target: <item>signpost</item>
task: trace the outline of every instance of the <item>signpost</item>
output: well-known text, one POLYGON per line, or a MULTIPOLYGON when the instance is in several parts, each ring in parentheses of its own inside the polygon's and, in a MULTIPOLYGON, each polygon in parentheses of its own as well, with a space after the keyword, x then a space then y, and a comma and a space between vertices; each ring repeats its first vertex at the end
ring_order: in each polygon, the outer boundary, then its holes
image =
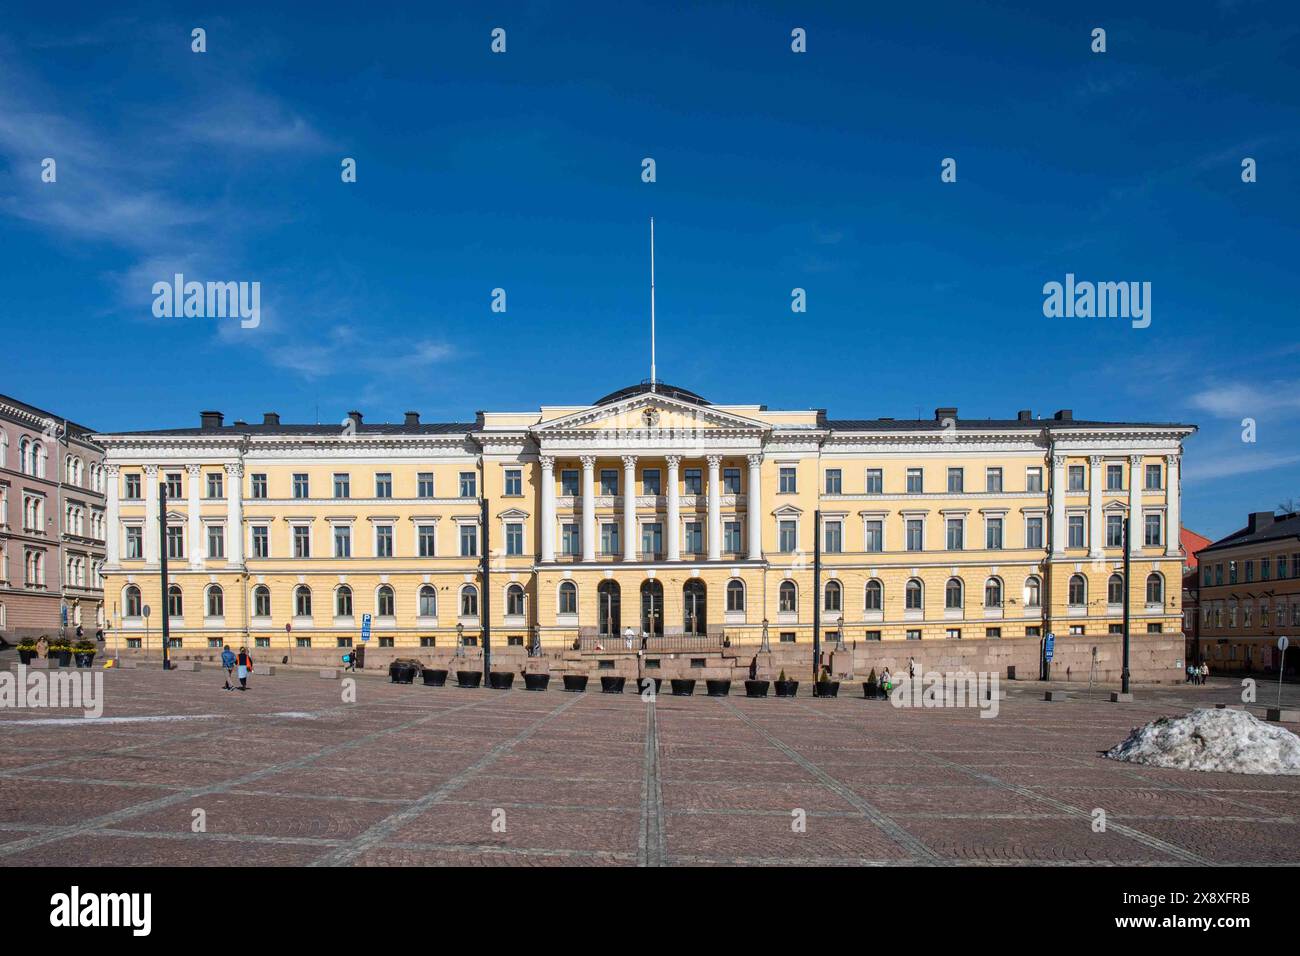
POLYGON ((142 607, 142 614, 146 623, 145 648, 147 652, 147 647, 149 635, 149 621, 151 614, 151 607, 147 604, 142 607))
POLYGON ((1055 636, 1053 632, 1049 632, 1046 636, 1044 649, 1045 659, 1048 664, 1052 662, 1054 655, 1054 642, 1055 636))
POLYGON ((371 614, 367 613, 362 614, 361 639, 364 644, 370 640, 371 630, 371 614))
POLYGON ((1279 673, 1278 694, 1278 709, 1281 710, 1281 700, 1284 668, 1285 656, 1285 652, 1289 645, 1288 637, 1284 635, 1279 637, 1277 643, 1280 652, 1278 666, 1279 673))

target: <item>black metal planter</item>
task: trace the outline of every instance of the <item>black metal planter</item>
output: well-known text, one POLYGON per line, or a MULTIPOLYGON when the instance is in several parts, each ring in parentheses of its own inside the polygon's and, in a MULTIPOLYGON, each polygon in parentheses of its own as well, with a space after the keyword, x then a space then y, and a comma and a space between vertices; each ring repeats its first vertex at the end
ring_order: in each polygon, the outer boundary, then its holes
POLYGON ((545 673, 525 673, 524 678, 525 689, 529 691, 545 691, 549 683, 550 675, 545 673))
POLYGON ((672 694, 675 696, 689 696, 693 695, 696 683, 696 679, 671 679, 672 694))
POLYGON ((458 686, 468 688, 476 688, 481 686, 482 679, 482 675, 481 671, 467 671, 461 670, 456 672, 458 686))
POLYGON ((448 674, 447 670, 425 669, 421 670, 424 685, 441 687, 445 685, 448 674))
POLYGON ((706 679, 706 687, 707 695, 711 697, 723 697, 728 696, 731 683, 730 679, 706 679))
POLYGON ((745 680, 746 697, 767 697, 770 682, 766 680, 745 680))
POLYGON ((780 680, 775 681, 775 688, 776 696, 782 698, 792 698, 796 696, 799 684, 799 681, 780 680))
POLYGON ((638 692, 643 694, 652 682, 655 696, 659 693, 663 679, 658 677, 653 678, 643 677, 638 679, 638 692))
POLYGON ((564 690, 577 693, 585 692, 588 679, 588 675, 582 675, 567 674, 563 676, 564 690))
POLYGON ((411 665, 394 662, 390 666, 389 670, 390 682, 397 683, 411 684, 414 680, 416 669, 411 665))
POLYGON ((821 697, 838 697, 839 681, 819 681, 814 683, 814 696, 821 697))
POLYGON ((63 667, 71 666, 72 660, 72 651, 62 651, 57 654, 58 666, 63 667))
POLYGON ((620 694, 624 692, 626 678, 621 676, 604 676, 600 677, 602 693, 620 694))
POLYGON ((77 668, 89 668, 93 665, 94 653, 78 653, 74 655, 77 668))
POLYGON ((30 664, 32 658, 36 656, 35 651, 27 649, 19 649, 18 652, 20 663, 24 665, 30 664))
POLYGON ((879 685, 875 682, 863 682, 864 699, 876 699, 881 696, 879 685))
POLYGON ((490 672, 489 677, 489 685, 492 689, 505 690, 511 689, 513 682, 514 676, 513 672, 490 672))

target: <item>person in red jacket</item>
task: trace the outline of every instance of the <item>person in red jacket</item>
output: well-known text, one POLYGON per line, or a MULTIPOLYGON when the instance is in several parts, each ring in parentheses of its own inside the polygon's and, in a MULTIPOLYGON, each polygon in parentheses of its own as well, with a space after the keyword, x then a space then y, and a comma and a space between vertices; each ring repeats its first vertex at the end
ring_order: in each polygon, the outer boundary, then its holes
POLYGON ((246 647, 241 647, 237 659, 238 672, 238 677, 240 684, 240 690, 247 690, 247 681, 248 675, 254 665, 251 657, 248 652, 246 647))

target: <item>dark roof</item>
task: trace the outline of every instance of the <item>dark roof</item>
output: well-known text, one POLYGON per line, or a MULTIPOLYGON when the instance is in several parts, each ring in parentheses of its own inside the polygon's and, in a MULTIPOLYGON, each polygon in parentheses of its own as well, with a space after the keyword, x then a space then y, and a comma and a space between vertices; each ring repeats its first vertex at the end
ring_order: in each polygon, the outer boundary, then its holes
POLYGON ((1247 526, 1220 539, 1198 553, 1198 558, 1211 551, 1272 541, 1300 538, 1300 511, 1275 516, 1267 523, 1261 523, 1259 519, 1270 515, 1263 513, 1251 516, 1251 521, 1247 526))
MULTIPOLYGON (((1030 419, 974 419, 953 417, 957 430, 1017 430, 1038 431, 1048 427, 1055 430, 1126 427, 1149 428, 1195 428, 1195 426, 1171 423, 1115 422, 1070 419, 1060 420, 1054 418, 1030 419)), ((940 419, 908 419, 878 418, 874 419, 824 419, 824 426, 837 431, 942 431, 945 427, 940 419)))
POLYGON ((594 404, 598 406, 613 403, 638 394, 653 391, 658 394, 697 405, 710 405, 708 401, 692 391, 659 381, 654 383, 647 379, 635 385, 626 387, 598 399, 594 404))
MULTIPOLYGON (((67 420, 61 415, 35 406, 4 394, 0 394, 0 403, 12 405, 40 418, 47 418, 61 423, 67 420)), ((83 438, 95 433, 92 428, 70 421, 66 421, 70 433, 83 438)))
MULTIPOLYGON (((151 429, 132 431, 101 433, 104 437, 158 436, 173 437, 213 437, 236 438, 240 437, 309 436, 338 437, 342 432, 342 426, 330 424, 285 424, 237 423, 222 426, 166 429, 151 429)), ((462 423, 424 423, 409 426, 401 423, 362 424, 355 429, 355 434, 364 436, 465 434, 477 428, 477 422, 462 423)))

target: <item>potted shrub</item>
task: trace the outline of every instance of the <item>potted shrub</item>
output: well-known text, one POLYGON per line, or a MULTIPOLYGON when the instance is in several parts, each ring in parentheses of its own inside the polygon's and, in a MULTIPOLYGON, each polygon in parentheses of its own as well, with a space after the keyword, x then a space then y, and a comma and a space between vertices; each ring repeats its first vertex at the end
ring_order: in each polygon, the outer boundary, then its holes
POLYGON ((775 684, 776 697, 786 697, 791 698, 796 696, 799 682, 795 680, 788 680, 785 671, 782 669, 775 684))
POLYGON ((96 645, 91 641, 83 640, 76 643, 73 649, 76 667, 87 668, 91 667, 97 650, 96 645))
POLYGON ((747 697, 767 697, 770 682, 766 680, 747 679, 745 682, 746 693, 747 697))
POLYGON ((863 683, 864 697, 868 699, 874 699, 878 697, 880 692, 876 671, 873 667, 870 672, 867 681, 863 683))
POLYGON ((707 695, 713 697, 723 697, 728 696, 731 682, 729 679, 706 679, 706 687, 707 695))
POLYGON ((671 679, 672 694, 675 696, 688 696, 693 695, 696 679, 671 679))
POLYGON ((580 693, 585 691, 588 679, 588 676, 584 674, 565 674, 563 677, 564 688, 566 691, 580 693))
POLYGON ((456 672, 458 685, 459 687, 476 688, 481 686, 482 678, 482 673, 478 671, 459 670, 456 672))
POLYGON ((832 680, 829 668, 824 667, 821 674, 814 685, 814 696, 823 697, 838 697, 839 682, 832 680))
POLYGON ((57 659, 58 666, 63 667, 71 666, 72 660, 72 646, 63 640, 60 640, 50 645, 50 656, 57 659))
POLYGON ((531 691, 545 691, 548 686, 550 677, 549 673, 530 673, 524 672, 524 679, 525 689, 531 691))
POLYGON ((513 672, 494 672, 489 672, 489 686, 494 689, 503 690, 512 689, 514 675, 513 672))
POLYGON ((625 682, 626 678, 621 676, 602 676, 600 679, 602 692, 620 694, 624 692, 625 682))
POLYGON ((29 638, 24 638, 18 643, 17 647, 20 663, 25 665, 30 664, 31 660, 36 656, 36 646, 35 641, 29 638))
POLYGON ((428 686, 444 686, 448 675, 446 670, 423 668, 421 672, 424 684, 428 686))
POLYGON ((649 684, 653 682, 655 696, 658 695, 663 679, 658 677, 653 678, 645 677, 638 678, 638 693, 644 693, 649 684))

